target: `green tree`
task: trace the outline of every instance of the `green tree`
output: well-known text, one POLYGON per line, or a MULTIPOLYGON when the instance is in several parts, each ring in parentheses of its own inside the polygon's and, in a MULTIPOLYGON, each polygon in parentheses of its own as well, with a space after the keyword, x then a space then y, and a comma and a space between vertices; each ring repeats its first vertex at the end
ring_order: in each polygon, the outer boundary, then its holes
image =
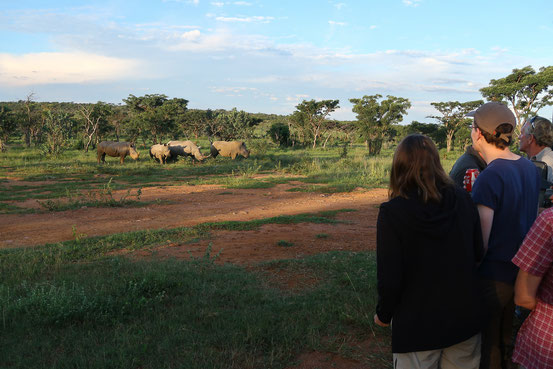
POLYGON ((438 124, 434 123, 425 123, 414 120, 409 124, 404 126, 398 125, 395 127, 398 132, 398 138, 401 139, 410 134, 416 133, 425 135, 431 138, 439 148, 446 147, 446 136, 444 127, 438 124))
POLYGON ((134 137, 138 136, 142 136, 143 140, 150 134, 154 143, 161 143, 163 137, 169 135, 174 129, 175 121, 183 116, 186 111, 188 101, 180 98, 175 98, 169 101, 167 96, 162 94, 148 94, 141 97, 137 97, 131 94, 128 98, 123 100, 127 105, 131 114, 131 122, 128 130, 134 137))
POLYGON ((339 100, 324 100, 318 101, 312 100, 308 101, 303 99, 302 103, 298 104, 295 111, 290 118, 291 123, 300 130, 304 139, 310 138, 312 141, 312 147, 316 148, 318 139, 324 136, 329 127, 329 121, 325 118, 339 107, 339 100))
POLYGON ((43 119, 41 119, 41 114, 40 105, 34 101, 34 94, 32 93, 26 97, 26 100, 21 100, 18 104, 21 114, 20 113, 21 118, 18 120, 20 129, 23 134, 26 147, 30 147, 32 143, 36 144, 40 141, 40 137, 43 125, 43 119))
POLYGON ((8 107, 4 106, 0 106, 0 151, 2 152, 6 151, 6 145, 9 141, 11 135, 16 131, 17 127, 16 119, 15 118, 15 114, 8 107))
POLYGON ((447 152, 450 152, 454 147, 454 138, 457 131, 464 126, 466 126, 471 119, 465 117, 467 113, 475 109, 479 106, 483 104, 483 100, 477 100, 462 103, 457 101, 443 102, 434 102, 430 104, 442 114, 439 116, 429 116, 429 118, 433 118, 437 120, 442 124, 446 131, 446 144, 447 152))
POLYGON ((370 155, 376 155, 380 153, 384 140, 389 135, 392 124, 398 123, 402 121, 404 115, 411 106, 410 101, 405 98, 388 95, 386 99, 380 100, 383 95, 377 94, 369 96, 365 95, 360 99, 350 99, 350 102, 354 104, 352 111, 357 114, 358 125, 358 132, 362 139, 364 139, 368 147, 370 155))
POLYGON ((267 133, 267 134, 272 140, 274 142, 280 146, 288 146, 290 143, 290 130, 287 124, 281 122, 273 123, 267 133))
POLYGON ((238 111, 235 107, 231 111, 218 114, 215 119, 215 125, 210 126, 209 132, 210 136, 218 136, 223 140, 231 140, 243 138, 251 138, 253 131, 253 127, 261 122, 261 119, 255 118, 250 114, 244 111, 238 111))
POLYGON ((60 154, 68 145, 68 141, 72 136, 74 124, 75 123, 71 118, 70 114, 66 112, 55 112, 51 110, 46 110, 43 112, 44 120, 44 129, 46 140, 43 146, 44 152, 49 155, 56 156, 60 154))
POLYGON ((183 117, 177 123, 180 128, 181 132, 187 137, 192 136, 197 139, 201 135, 207 133, 211 122, 215 119, 215 115, 213 111, 209 109, 205 110, 191 109, 187 110, 183 117))
POLYGON ((488 87, 485 87, 479 90, 488 101, 505 101, 509 103, 517 119, 516 136, 518 136, 525 120, 528 116, 536 114, 542 107, 553 104, 553 66, 541 67, 537 73, 530 65, 520 69, 513 69, 512 73, 503 78, 491 80, 488 87))
POLYGON ((95 136, 98 142, 98 132, 105 131, 108 126, 108 117, 113 114, 113 111, 111 105, 99 101, 95 105, 87 104, 82 106, 78 113, 82 120, 82 132, 84 141, 84 151, 88 152, 91 142, 95 136))

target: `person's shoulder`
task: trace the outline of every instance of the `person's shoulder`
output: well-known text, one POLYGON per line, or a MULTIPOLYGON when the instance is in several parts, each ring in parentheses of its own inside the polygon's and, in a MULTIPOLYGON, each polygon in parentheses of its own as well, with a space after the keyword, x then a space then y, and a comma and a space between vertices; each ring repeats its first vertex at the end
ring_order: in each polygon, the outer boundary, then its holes
POLYGON ((549 224, 552 224, 553 222, 553 207, 551 207, 544 210, 539 214, 539 218, 543 219, 545 221, 549 224))

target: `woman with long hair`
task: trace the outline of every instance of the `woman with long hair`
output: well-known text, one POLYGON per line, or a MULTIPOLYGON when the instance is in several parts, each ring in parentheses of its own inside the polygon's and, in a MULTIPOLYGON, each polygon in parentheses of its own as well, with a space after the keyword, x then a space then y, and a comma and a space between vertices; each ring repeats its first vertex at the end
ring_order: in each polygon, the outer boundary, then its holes
POLYGON ((478 213, 468 193, 455 185, 445 172, 440 162, 438 150, 432 140, 425 136, 414 134, 402 139, 395 152, 390 177, 389 200, 381 205, 377 225, 377 272, 378 302, 374 319, 376 324, 383 326, 392 325, 392 345, 394 368, 478 368, 480 360, 480 331, 482 327, 482 307, 478 287, 476 268, 483 254, 482 237, 478 213))

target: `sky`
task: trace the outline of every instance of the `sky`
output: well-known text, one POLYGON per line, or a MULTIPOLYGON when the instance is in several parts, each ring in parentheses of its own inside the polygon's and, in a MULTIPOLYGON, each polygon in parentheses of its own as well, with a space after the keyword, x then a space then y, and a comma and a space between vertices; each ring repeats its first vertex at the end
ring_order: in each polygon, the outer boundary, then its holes
MULTIPOLYGON (((490 80, 505 77, 514 69, 529 65, 536 69, 553 64, 553 3, 549 0, 466 0, 462 1, 426 0, 246 0, 242 1, 208 0, 0 0, 0 101, 18 101, 32 94, 34 101, 96 102, 101 101, 120 104, 130 95, 160 94, 187 99, 189 109, 236 109, 254 113, 291 114, 302 100, 340 99, 340 107, 330 117, 342 120, 356 119, 349 99, 377 94, 408 98, 412 105, 403 121, 437 122, 428 116, 437 115, 430 102, 482 100, 479 89, 488 85, 490 80)), ((551 107, 540 110, 539 114, 551 118, 551 107)))

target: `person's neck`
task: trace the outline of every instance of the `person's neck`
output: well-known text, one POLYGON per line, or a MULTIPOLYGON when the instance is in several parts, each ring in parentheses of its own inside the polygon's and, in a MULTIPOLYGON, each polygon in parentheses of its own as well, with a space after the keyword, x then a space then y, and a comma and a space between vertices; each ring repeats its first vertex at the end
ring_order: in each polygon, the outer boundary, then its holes
POLYGON ((548 146, 542 146, 532 145, 534 146, 530 147, 527 153, 528 157, 530 158, 534 157, 539 154, 542 150, 546 148, 548 146))
POLYGON ((520 158, 520 156, 510 151, 511 150, 507 147, 504 149, 500 149, 493 145, 488 145, 482 149, 481 154, 487 164, 490 164, 493 160, 497 159, 516 160, 520 158))

